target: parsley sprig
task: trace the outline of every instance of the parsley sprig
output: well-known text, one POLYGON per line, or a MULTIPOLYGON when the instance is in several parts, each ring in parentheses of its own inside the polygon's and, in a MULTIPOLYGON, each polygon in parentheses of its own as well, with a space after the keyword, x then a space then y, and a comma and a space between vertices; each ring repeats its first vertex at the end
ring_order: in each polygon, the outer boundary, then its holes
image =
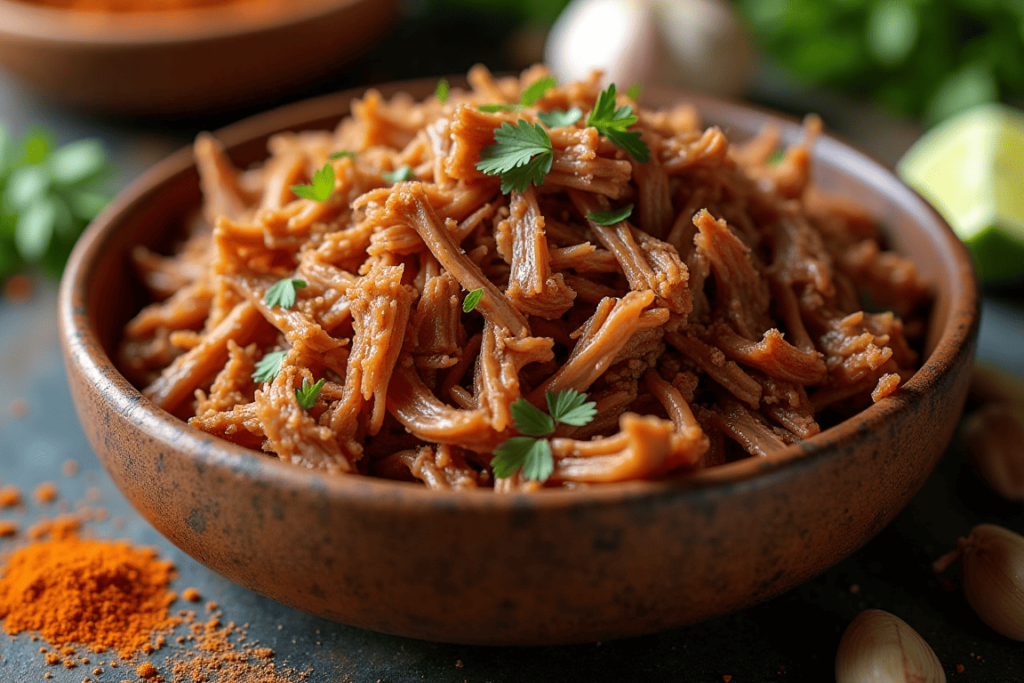
POLYGON ((592 212, 587 214, 586 218, 598 225, 605 226, 613 225, 623 221, 631 216, 634 206, 632 203, 625 206, 620 209, 603 212, 592 212))
POLYGON ((631 105, 625 105, 616 108, 616 86, 612 84, 600 93, 593 109, 588 116, 586 125, 595 128, 615 144, 630 154, 633 158, 642 163, 647 163, 650 158, 650 149, 641 139, 641 133, 637 131, 631 131, 626 130, 638 121, 638 117, 634 113, 631 105))
POLYGON ((323 202, 327 200, 333 192, 336 180, 334 168, 330 163, 326 163, 322 168, 314 173, 311 184, 297 184, 292 186, 291 189, 294 194, 302 198, 319 202, 323 202))
POLYGON ((484 293, 483 287, 470 291, 463 300, 462 307, 463 311, 466 313, 472 312, 480 302, 484 293))
POLYGON ((537 116, 548 128, 565 127, 570 126, 576 123, 582 116, 582 112, 578 107, 573 107, 566 111, 558 110, 554 110, 550 112, 538 112, 537 116))
POLYGON ((410 180, 414 180, 416 178, 415 174, 409 165, 402 165, 393 171, 387 172, 382 172, 381 176, 385 181, 393 184, 410 180))
POLYGON ((307 287, 307 282, 301 279, 285 278, 272 285, 266 292, 264 296, 264 301, 268 307, 280 306, 285 309, 290 308, 295 305, 297 297, 297 289, 303 288, 307 287))
POLYGON ((449 82, 443 78, 438 81, 435 90, 435 96, 439 103, 443 104, 447 103, 449 95, 449 82))
POLYGON ((556 86, 556 79, 553 77, 546 77, 536 80, 521 92, 519 102, 515 104, 499 103, 501 104, 486 104, 478 107, 479 110, 486 113, 494 113, 500 111, 518 112, 532 105, 543 96, 552 88, 556 86))
POLYGON ((477 169, 489 175, 499 175, 501 179, 501 192, 506 194, 513 190, 524 192, 531 182, 536 186, 540 186, 552 166, 553 156, 552 144, 548 135, 540 125, 519 119, 514 126, 506 122, 494 132, 495 142, 481 150, 477 169))
POLYGON ((586 394, 570 390, 555 392, 546 392, 547 414, 521 397, 511 408, 515 429, 523 435, 509 438, 495 450, 491 463, 496 478, 508 478, 520 470, 524 479, 539 481, 545 481, 555 469, 549 441, 545 437, 553 433, 558 423, 582 426, 590 423, 596 415, 596 403, 586 401, 586 394))
POLYGON ((283 350, 265 354, 261 360, 256 364, 255 369, 251 376, 255 382, 270 382, 279 374, 282 363, 288 352, 283 350))
POLYGON ((326 379, 322 378, 315 383, 310 383, 309 378, 303 378, 302 387, 295 389, 295 395, 300 407, 304 410, 308 410, 314 406, 321 392, 326 379))

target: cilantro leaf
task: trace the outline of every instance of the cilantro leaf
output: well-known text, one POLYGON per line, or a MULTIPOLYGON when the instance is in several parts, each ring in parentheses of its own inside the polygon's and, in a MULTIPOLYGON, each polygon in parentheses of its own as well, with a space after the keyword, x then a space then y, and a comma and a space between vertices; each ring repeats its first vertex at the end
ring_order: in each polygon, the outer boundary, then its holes
POLYGON ((409 165, 403 165, 390 172, 382 172, 381 176, 385 181, 393 184, 396 183, 415 179, 416 177, 409 165))
POLYGON ((473 311, 479 303, 482 298, 484 292, 483 288, 478 288, 468 293, 464 299, 462 306, 463 311, 466 313, 473 311))
POLYGON ((295 396, 301 408, 307 411, 314 406, 319 396, 326 379, 322 378, 312 385, 307 378, 303 378, 302 388, 295 388, 295 396))
POLYGON ((596 402, 586 402, 587 394, 569 389, 557 392, 546 392, 546 398, 549 411, 554 421, 575 426, 583 426, 589 424, 596 415, 596 402))
POLYGON ((626 151, 638 161, 645 163, 649 161, 650 155, 649 147, 642 141, 640 132, 628 132, 627 129, 638 121, 638 117, 633 114, 633 107, 626 105, 615 108, 616 92, 615 85, 611 84, 608 88, 600 93, 594 107, 588 116, 587 126, 596 128, 601 133, 618 146, 626 151))
POLYGON ((291 187, 292 192, 298 196, 312 201, 322 202, 328 199, 333 192, 336 178, 333 166, 328 162, 324 167, 314 173, 312 180, 312 184, 298 184, 291 187))
POLYGON ((586 218, 596 224, 604 226, 613 225, 627 219, 632 213, 634 206, 633 204, 628 204, 620 209, 604 212, 592 212, 587 214, 586 218))
POLYGON ((342 150, 331 153, 328 158, 333 161, 338 160, 342 158, 356 158, 356 152, 349 150, 342 150))
POLYGON ((508 478, 521 468, 524 478, 542 482, 547 479, 554 470, 553 459, 548 441, 541 439, 519 436, 510 438, 495 450, 491 463, 496 478, 508 478))
POLYGON ((519 398, 511 407, 511 412, 515 425, 516 430, 523 434, 531 436, 546 436, 554 431, 555 423, 551 416, 547 415, 524 398, 519 398))
POLYGON ((553 77, 545 77, 533 82, 521 93, 520 100, 520 105, 524 106, 530 106, 545 95, 548 91, 556 85, 556 79, 553 77))
POLYGON ((785 160, 786 156, 786 151, 783 149, 775 149, 769 156, 766 161, 767 165, 776 166, 780 164, 785 160))
POLYGON ((283 350, 265 354, 261 360, 256 364, 255 369, 251 376, 255 382, 270 382, 277 376, 280 371, 282 363, 288 352, 283 350))
POLYGON ((442 105, 448 101, 449 91, 449 85, 446 79, 443 78, 438 81, 435 91, 435 97, 442 105))
POLYGON ((307 287, 307 283, 300 279, 286 278, 277 282, 267 290, 264 297, 264 301, 268 307, 280 306, 286 309, 291 307, 295 304, 297 296, 296 289, 307 287))
POLYGON ((76 141, 68 144, 56 150, 50 157, 49 161, 51 177, 56 184, 67 186, 77 185, 94 178, 103 173, 107 164, 107 154, 102 142, 97 139, 90 138, 76 141))
POLYGON ((506 122, 494 132, 495 143, 484 148, 480 153, 480 160, 475 168, 489 175, 501 175, 501 191, 506 194, 513 189, 520 192, 524 191, 530 183, 539 186, 551 167, 553 156, 551 141, 548 135, 539 124, 531 124, 520 118, 515 126, 506 122))
POLYGON ((567 111, 557 110, 549 112, 539 112, 538 117, 548 128, 565 127, 570 126, 576 123, 582 116, 582 112, 578 107, 573 107, 567 111))
POLYGON ((642 89, 642 82, 638 82, 630 86, 625 93, 625 95, 634 101, 638 101, 641 95, 642 89))

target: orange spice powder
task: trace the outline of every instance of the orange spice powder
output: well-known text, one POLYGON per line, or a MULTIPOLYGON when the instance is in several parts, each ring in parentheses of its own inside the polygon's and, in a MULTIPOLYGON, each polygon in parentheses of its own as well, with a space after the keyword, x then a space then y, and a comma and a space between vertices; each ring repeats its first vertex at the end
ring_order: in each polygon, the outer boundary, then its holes
POLYGON ((113 648, 125 659, 139 651, 152 651, 151 640, 154 632, 171 628, 179 621, 168 615, 168 607, 176 597, 167 589, 174 574, 173 564, 159 559, 154 550, 135 548, 126 543, 80 539, 65 526, 57 525, 60 532, 48 540, 35 542, 13 553, 0 573, 0 615, 7 633, 15 635, 23 631, 38 631, 52 646, 78 642, 98 653, 113 648))

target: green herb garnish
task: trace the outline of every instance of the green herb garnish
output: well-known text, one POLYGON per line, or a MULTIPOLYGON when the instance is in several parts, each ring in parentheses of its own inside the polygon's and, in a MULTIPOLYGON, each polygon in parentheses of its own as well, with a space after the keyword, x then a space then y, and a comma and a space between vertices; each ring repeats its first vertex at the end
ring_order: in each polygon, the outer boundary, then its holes
POLYGON ((642 83, 638 82, 630 86, 625 93, 625 95, 634 101, 638 101, 641 95, 642 89, 642 83))
POLYGON ((605 226, 613 225, 627 219, 632 213, 634 206, 633 204, 628 204, 620 209, 604 212, 591 212, 586 215, 587 219, 598 225, 605 226))
POLYGON ((280 306, 285 309, 290 308, 295 304, 297 296, 297 289, 307 287, 306 281, 300 279, 284 278, 273 285, 265 292, 264 301, 268 307, 280 306))
POLYGON ((775 149, 769 156, 766 161, 767 164, 773 166, 777 166, 785 160, 786 156, 786 151, 782 149, 775 149))
POLYGON ((515 104, 508 104, 504 103, 496 104, 486 104, 478 107, 479 111, 487 113, 494 113, 499 111, 518 112, 533 104, 547 93, 552 88, 556 86, 556 79, 553 77, 546 77, 537 80, 529 85, 521 92, 519 103, 515 104))
POLYGON ((573 107, 567 111, 557 110, 549 112, 539 112, 537 116, 548 128, 564 127, 574 125, 582 116, 582 112, 578 107, 573 107))
POLYGON ((336 179, 333 166, 328 162, 319 170, 314 173, 311 184, 298 184, 291 187, 292 192, 299 197, 313 201, 322 202, 328 199, 331 195, 334 189, 336 179))
POLYGON ((551 141, 548 135, 539 124, 531 124, 521 118, 514 126, 506 122, 494 131, 495 143, 484 148, 480 153, 480 162, 476 164, 477 169, 489 175, 501 175, 501 192, 508 194, 512 189, 522 193, 532 181, 535 186, 541 186, 544 178, 551 168, 553 157, 551 141))
POLYGON ((270 382, 279 374, 282 363, 287 354, 287 351, 277 351, 265 354, 261 360, 256 364, 255 369, 251 376, 255 382, 270 382))
POLYGON ((322 378, 313 384, 310 384, 308 377, 303 379, 302 387, 295 389, 295 396, 301 408, 308 411, 316 403, 326 379, 322 378))
POLYGON ((641 132, 627 132, 628 127, 638 122, 638 117, 633 114, 633 107, 626 105, 616 108, 616 92, 615 85, 611 84, 608 88, 600 93, 593 109, 590 113, 587 120, 587 126, 593 127, 619 147, 626 151, 636 160, 643 163, 648 162, 650 157, 650 149, 641 139, 641 132))
POLYGON ((570 390, 557 392, 545 392, 549 415, 522 398, 510 407, 516 430, 525 436, 512 437, 495 449, 491 464, 496 478, 508 478, 521 469, 523 477, 528 480, 545 481, 554 470, 553 458, 548 440, 534 437, 545 437, 554 432, 556 425, 560 423, 578 426, 589 424, 596 415, 596 403, 586 401, 586 394, 570 390))
POLYGON ((462 306, 462 310, 466 313, 473 311, 479 303, 482 298, 484 291, 482 287, 469 292, 464 299, 462 306))
POLYGON ((99 139, 84 139, 56 148, 51 134, 42 128, 31 131, 17 143, 0 124, 0 281, 29 265, 39 265, 53 275, 59 275, 77 238, 85 227, 109 201, 109 196, 98 188, 111 175, 107 153, 99 139))
POLYGON ((446 79, 443 78, 438 81, 435 91, 435 97, 442 105, 448 101, 449 91, 449 85, 446 79))
POLYGON ((342 150, 331 153, 328 158, 333 161, 339 160, 343 158, 356 158, 356 152, 348 150, 342 150))
POLYGON ((403 165, 390 172, 382 172, 381 176, 385 181, 393 184, 396 183, 415 179, 416 177, 409 165, 403 165))

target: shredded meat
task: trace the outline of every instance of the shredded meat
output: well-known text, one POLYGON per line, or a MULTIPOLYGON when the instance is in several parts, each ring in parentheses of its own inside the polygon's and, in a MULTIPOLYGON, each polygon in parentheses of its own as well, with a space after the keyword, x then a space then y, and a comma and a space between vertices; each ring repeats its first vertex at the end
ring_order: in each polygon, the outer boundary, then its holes
POLYGON ((452 89, 446 102, 367 90, 333 131, 282 132, 268 139, 266 162, 241 170, 218 139, 202 133, 194 145, 203 201, 167 254, 137 245, 130 254, 149 301, 125 327, 118 351, 119 367, 157 405, 188 421, 191 426, 267 456, 328 473, 392 478, 444 491, 486 488, 500 493, 685 475, 743 457, 771 457, 896 391, 916 367, 930 290, 908 257, 887 250, 877 221, 853 199, 831 196, 814 185, 813 147, 822 127, 816 116, 805 120, 804 138, 779 151, 780 131, 771 127, 738 145, 723 128, 703 125, 690 105, 649 112, 623 96, 615 105, 632 107, 651 160, 642 163, 586 121, 601 91, 598 76, 550 89, 528 107, 519 100, 525 87, 548 73, 537 66, 517 77, 495 78, 483 67, 471 69, 468 90, 452 89), (551 167, 541 182, 502 193, 503 180, 476 168, 499 127, 523 122, 542 127, 551 143, 551 167), (525 468, 498 478, 493 462, 516 435, 547 440, 551 474, 543 481, 528 479, 525 468), (521 421, 531 406, 543 412, 567 392, 585 393, 595 415, 531 428, 521 421), (323 201, 295 194, 328 164, 335 183, 323 201), (585 114, 569 126, 542 126, 539 113, 575 108, 585 114), (597 214, 621 211, 625 219, 613 222, 597 214), (391 174, 404 167, 410 174, 397 183, 391 174))

